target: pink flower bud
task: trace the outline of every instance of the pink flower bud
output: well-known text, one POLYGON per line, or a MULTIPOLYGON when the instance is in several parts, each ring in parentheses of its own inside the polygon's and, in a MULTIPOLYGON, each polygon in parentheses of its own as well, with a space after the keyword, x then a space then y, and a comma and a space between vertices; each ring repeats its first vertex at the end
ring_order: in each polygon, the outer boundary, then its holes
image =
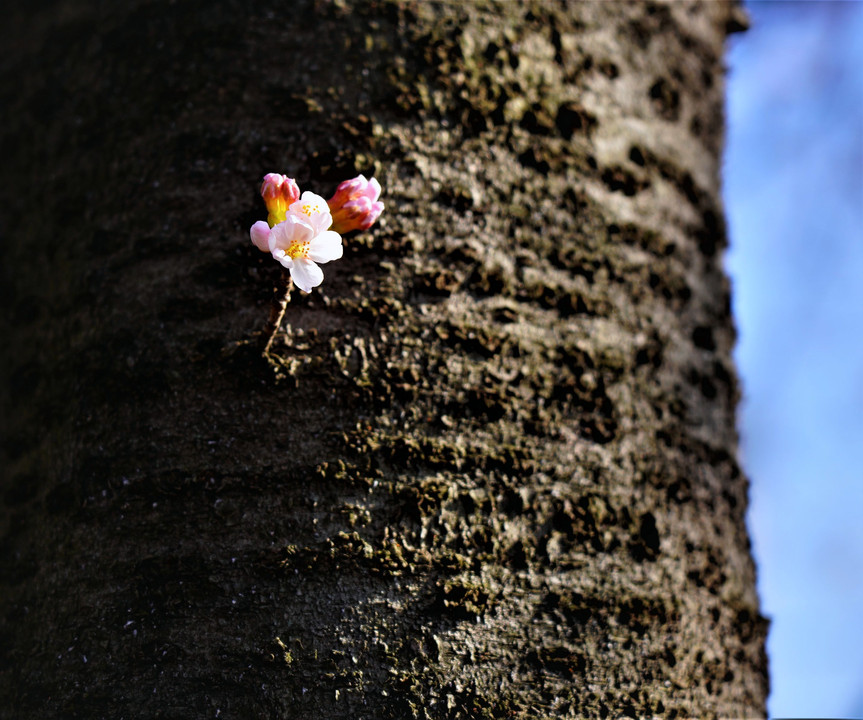
POLYGON ((269 237, 271 233, 269 225, 263 221, 258 221, 252 225, 250 232, 251 239, 254 245, 260 250, 264 252, 269 252, 269 237))
POLYGON ((342 182, 338 187, 333 197, 328 200, 328 204, 333 220, 331 230, 341 234, 354 230, 366 230, 377 220, 384 208, 384 204, 378 201, 381 191, 381 186, 374 178, 367 180, 362 174, 353 179, 342 182))
POLYGON ((271 227, 280 222, 284 221, 288 207, 300 198, 300 192, 296 181, 283 175, 270 173, 265 176, 261 189, 261 194, 266 204, 268 211, 268 222, 271 227))

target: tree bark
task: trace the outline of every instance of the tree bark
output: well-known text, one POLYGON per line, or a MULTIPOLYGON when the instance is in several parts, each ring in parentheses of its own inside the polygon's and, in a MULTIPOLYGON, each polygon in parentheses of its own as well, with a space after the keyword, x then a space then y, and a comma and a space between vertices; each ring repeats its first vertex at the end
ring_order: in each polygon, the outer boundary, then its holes
POLYGON ((11 718, 404 718, 763 717, 767 690, 765 637, 745 523, 747 481, 736 460, 734 332, 721 254, 726 241, 719 191, 725 34, 740 25, 738 6, 722 3, 259 2, 135 1, 115 6, 69 0, 9 13, 4 28, 2 158, 4 462, 0 556, 0 716, 11 718), (325 266, 325 284, 309 295, 294 290, 268 363, 258 344, 281 267, 249 243, 248 227, 267 214, 256 191, 264 172, 284 172, 324 197, 359 171, 382 181, 386 210, 378 226, 345 239, 345 258, 325 266))

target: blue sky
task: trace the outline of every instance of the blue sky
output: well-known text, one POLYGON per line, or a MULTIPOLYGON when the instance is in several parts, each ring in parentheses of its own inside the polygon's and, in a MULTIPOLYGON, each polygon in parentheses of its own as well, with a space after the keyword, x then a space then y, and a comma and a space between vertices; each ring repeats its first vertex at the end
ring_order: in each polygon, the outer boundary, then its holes
POLYGON ((728 135, 724 168, 725 199, 732 245, 725 259, 734 287, 734 308, 740 336, 736 357, 745 390, 739 418, 743 463, 751 479, 749 526, 753 539, 763 611, 773 621, 768 642, 772 689, 768 707, 771 717, 863 717, 863 2, 771 2, 747 2, 752 28, 731 39, 728 57, 728 135))

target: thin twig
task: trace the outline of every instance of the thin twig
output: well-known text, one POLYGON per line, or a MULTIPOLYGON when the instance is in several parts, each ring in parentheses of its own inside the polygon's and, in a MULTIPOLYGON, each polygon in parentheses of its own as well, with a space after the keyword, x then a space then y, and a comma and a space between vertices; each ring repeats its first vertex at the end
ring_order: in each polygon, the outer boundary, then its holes
POLYGON ((283 270, 280 274, 274 294, 270 313, 267 324, 262 334, 262 338, 265 342, 263 350, 263 355, 268 356, 277 332, 284 316, 285 310, 287 305, 290 300, 290 294, 293 284, 289 274, 287 270, 283 270))

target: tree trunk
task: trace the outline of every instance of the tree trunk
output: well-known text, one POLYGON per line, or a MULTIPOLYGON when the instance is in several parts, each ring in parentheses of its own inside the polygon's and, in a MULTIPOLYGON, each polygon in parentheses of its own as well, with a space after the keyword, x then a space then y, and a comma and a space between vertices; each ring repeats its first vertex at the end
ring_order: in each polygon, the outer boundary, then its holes
POLYGON ((520 718, 764 716, 767 686, 764 638, 746 529, 747 481, 736 462, 734 334, 721 258, 726 236, 719 193, 725 34, 740 25, 737 6, 720 3, 259 2, 135 1, 116 5, 68 0, 7 14, 3 30, 2 218, 4 431, 0 560, 0 716, 10 718, 520 718), (359 171, 382 181, 386 210, 378 226, 345 239, 345 258, 325 266, 325 283, 309 295, 294 291, 269 363, 258 348, 280 266, 249 243, 248 228, 267 215, 257 190, 264 172, 284 172, 324 197, 359 171))

